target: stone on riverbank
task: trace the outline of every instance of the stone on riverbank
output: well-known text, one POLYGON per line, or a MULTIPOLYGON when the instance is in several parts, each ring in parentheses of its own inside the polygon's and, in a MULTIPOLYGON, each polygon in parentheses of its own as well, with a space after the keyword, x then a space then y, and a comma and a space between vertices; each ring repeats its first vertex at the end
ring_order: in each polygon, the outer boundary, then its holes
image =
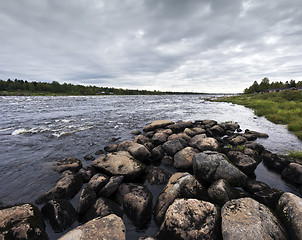
POLYGON ((109 180, 107 184, 97 193, 99 196, 108 198, 109 197, 116 191, 123 180, 124 178, 124 176, 112 176, 109 180))
POLYGON ((54 170, 58 172, 64 172, 65 170, 69 170, 75 172, 79 171, 82 167, 82 163, 79 159, 75 158, 64 158, 59 160, 54 164, 53 169, 54 170))
POLYGON ((165 170, 159 167, 149 166, 147 169, 147 176, 146 178, 148 182, 150 185, 154 185, 167 184, 168 181, 171 176, 171 174, 165 170))
POLYGON ((78 205, 78 210, 77 210, 79 215, 83 215, 95 201, 97 197, 97 196, 96 192, 92 189, 90 187, 86 186, 82 191, 80 197, 78 205))
POLYGON ((159 128, 163 128, 169 125, 174 124, 174 122, 169 120, 156 120, 154 121, 150 124, 146 126, 143 130, 145 132, 153 131, 159 128))
POLYGON ((285 168, 282 172, 282 176, 286 179, 294 183, 302 185, 302 165, 295 163, 290 163, 288 167, 285 168))
POLYGON ((174 164, 175 168, 180 169, 192 169, 193 167, 192 159, 193 159, 194 154, 198 152, 197 150, 191 147, 187 147, 183 149, 175 154, 174 159, 174 164))
POLYGON ((254 200, 250 198, 239 198, 241 199, 232 200, 228 202, 223 206, 221 211, 222 221, 222 235, 224 240, 231 240, 235 239, 240 240, 274 240, 278 239, 280 240, 284 240, 288 239, 286 231, 279 221, 271 211, 265 206, 254 200))
POLYGON ((107 175, 99 173, 97 173, 91 178, 87 185, 88 187, 92 189, 98 194, 101 189, 108 183, 109 179, 109 177, 107 175))
POLYGON ((96 218, 90 221, 85 224, 74 229, 62 236, 59 240, 75 240, 79 239, 83 240, 94 239, 119 240, 126 240, 126 230, 124 222, 121 218, 113 214, 110 215, 96 218))
POLYGON ((144 173, 146 168, 144 164, 140 162, 130 155, 130 153, 125 151, 118 151, 120 152, 110 153, 97 159, 92 162, 92 166, 96 168, 97 170, 105 172, 106 174, 113 175, 121 175, 125 177, 125 179, 129 180, 133 180, 134 179, 143 173, 144 173))
POLYGON ((243 172, 247 175, 249 175, 249 176, 254 174, 254 170, 255 170, 258 164, 256 160, 249 156, 239 151, 229 151, 227 155, 228 155, 229 159, 243 172))
POLYGON ((30 204, 21 205, 3 209, 0 210, 0 239, 31 240, 47 240, 48 237, 45 231, 45 226, 42 215, 38 208, 34 205, 30 204))
POLYGON ((173 157, 176 153, 183 149, 184 147, 181 141, 177 138, 178 139, 171 140, 166 142, 162 145, 163 149, 168 155, 173 157))
POLYGON ((208 202, 202 201, 195 199, 176 199, 172 205, 168 209, 166 213, 164 221, 161 226, 156 238, 160 240, 171 239, 211 239, 215 240, 219 238, 220 234, 220 218, 219 209, 213 204, 208 202))

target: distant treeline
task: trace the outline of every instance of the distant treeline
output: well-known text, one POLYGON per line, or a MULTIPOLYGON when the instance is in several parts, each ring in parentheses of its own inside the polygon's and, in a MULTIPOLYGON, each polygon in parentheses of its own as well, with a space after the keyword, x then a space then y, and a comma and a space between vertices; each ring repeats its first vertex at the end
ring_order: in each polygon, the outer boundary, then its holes
POLYGON ((153 95, 176 94, 197 94, 190 92, 164 92, 158 91, 136 90, 116 88, 104 87, 88 86, 68 84, 67 83, 61 84, 56 81, 51 82, 53 83, 39 82, 34 81, 32 82, 17 79, 13 80, 8 79, 8 81, 0 80, 0 91, 3 94, 7 93, 21 95, 50 95, 54 94, 59 95, 153 95))
POLYGON ((270 80, 268 78, 264 78, 259 85, 257 81, 254 81, 253 85, 252 85, 244 90, 244 93, 248 94, 249 93, 253 93, 262 92, 270 90, 280 90, 285 89, 302 87, 302 81, 298 81, 297 84, 295 80, 286 81, 285 83, 281 82, 271 82, 270 84, 270 80))

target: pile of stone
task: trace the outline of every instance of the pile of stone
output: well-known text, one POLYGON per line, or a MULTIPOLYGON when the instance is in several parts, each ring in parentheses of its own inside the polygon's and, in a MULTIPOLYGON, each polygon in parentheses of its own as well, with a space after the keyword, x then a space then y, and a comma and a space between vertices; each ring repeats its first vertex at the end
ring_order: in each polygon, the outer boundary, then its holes
MULTIPOLYGON (((62 172, 62 176, 55 186, 36 200, 36 204, 42 204, 41 212, 34 204, 26 204, 0 210, 0 239, 47 239, 43 217, 49 222, 55 232, 62 232, 79 222, 79 226, 65 234, 59 239, 126 239, 126 228, 123 219, 127 218, 139 229, 145 229, 153 218, 159 229, 155 236, 141 237, 143 239, 302 239, 302 199, 291 193, 286 193, 255 180, 254 170, 261 161, 278 171, 287 179, 295 184, 302 184, 302 166, 299 160, 274 154, 265 150, 263 146, 253 141, 260 137, 269 137, 265 134, 248 130, 242 131, 237 123, 221 123, 211 120, 180 122, 175 123, 167 120, 157 120, 146 126, 142 133, 135 131, 136 136, 134 140, 106 146, 104 154, 92 162, 90 166, 84 168, 78 159, 69 158, 58 161, 55 167, 56 171, 62 172), (147 188, 151 185, 161 185, 164 189, 156 196, 147 188), (77 210, 69 201, 81 190, 77 210)), ((92 155, 89 159, 95 159, 92 155)))

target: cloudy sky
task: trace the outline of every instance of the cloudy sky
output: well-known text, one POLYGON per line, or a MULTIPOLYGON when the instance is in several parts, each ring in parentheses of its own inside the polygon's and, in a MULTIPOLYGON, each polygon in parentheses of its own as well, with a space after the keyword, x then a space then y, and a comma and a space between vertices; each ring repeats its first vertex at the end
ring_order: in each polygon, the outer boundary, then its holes
POLYGON ((34 0, 0 0, 0 79, 14 78, 35 81, 68 83, 138 89, 206 92, 241 92, 255 81, 267 77, 272 81, 286 81, 292 79, 302 82, 302 0, 296 0, 182 0, 34 0))

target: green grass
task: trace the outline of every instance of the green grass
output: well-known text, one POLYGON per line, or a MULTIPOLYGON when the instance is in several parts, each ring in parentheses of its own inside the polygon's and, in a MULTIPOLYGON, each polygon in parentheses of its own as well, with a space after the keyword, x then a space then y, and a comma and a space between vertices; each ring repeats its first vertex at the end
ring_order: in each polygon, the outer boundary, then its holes
POLYGON ((284 91, 277 93, 251 94, 246 94, 217 99, 213 101, 227 102, 231 102, 235 104, 243 105, 254 110, 255 114, 259 116, 264 116, 270 121, 279 124, 283 124, 287 125, 288 130, 294 133, 298 138, 302 140, 302 91, 284 91))
POLYGON ((289 154, 289 156, 300 159, 302 160, 302 151, 290 151, 289 154))

